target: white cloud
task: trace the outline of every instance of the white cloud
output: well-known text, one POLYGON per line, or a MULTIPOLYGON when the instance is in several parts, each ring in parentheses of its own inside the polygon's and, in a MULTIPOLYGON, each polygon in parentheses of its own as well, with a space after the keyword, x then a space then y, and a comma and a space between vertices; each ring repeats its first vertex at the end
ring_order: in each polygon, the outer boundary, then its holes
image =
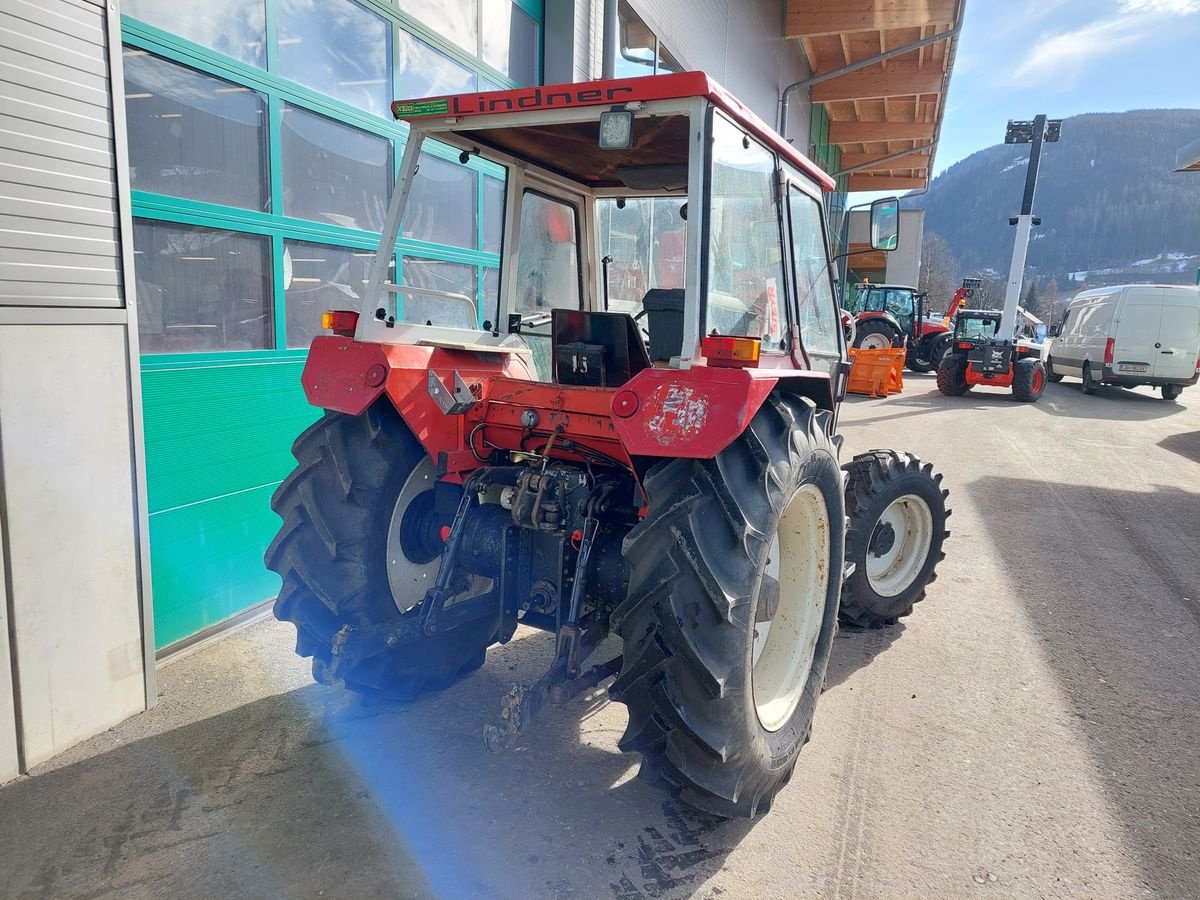
POLYGON ((1181 15, 1186 15, 1200 12, 1200 0, 1122 0, 1120 7, 1121 13, 1143 13, 1181 15))
POLYGON ((1140 42, 1163 28, 1165 19, 1200 13, 1200 0, 1120 0, 1113 15, 1090 22, 1070 31, 1043 36, 1034 43, 1028 55, 1014 69, 1010 79, 1016 85, 1025 86, 1054 80, 1064 89, 1071 87, 1076 76, 1088 65, 1117 50, 1140 42))

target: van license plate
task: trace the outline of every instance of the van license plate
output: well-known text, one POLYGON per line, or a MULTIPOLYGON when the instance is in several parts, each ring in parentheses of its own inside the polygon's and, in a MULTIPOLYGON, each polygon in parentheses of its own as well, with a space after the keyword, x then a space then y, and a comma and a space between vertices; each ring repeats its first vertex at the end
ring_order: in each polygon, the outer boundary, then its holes
POLYGON ((1144 373, 1148 371, 1148 365, 1142 364, 1120 363, 1118 369, 1123 372, 1136 373, 1144 373))

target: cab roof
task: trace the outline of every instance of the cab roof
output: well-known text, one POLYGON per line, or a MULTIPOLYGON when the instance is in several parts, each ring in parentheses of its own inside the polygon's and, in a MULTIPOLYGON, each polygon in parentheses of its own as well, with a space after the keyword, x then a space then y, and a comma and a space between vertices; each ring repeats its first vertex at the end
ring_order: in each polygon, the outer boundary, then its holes
POLYGON ((597 106, 613 107, 628 103, 704 97, 787 161, 817 182, 824 191, 833 191, 837 185, 831 177, 725 89, 701 71, 672 74, 537 86, 508 90, 468 93, 410 100, 397 100, 392 105, 393 117, 410 122, 425 119, 457 119, 475 116, 597 106))

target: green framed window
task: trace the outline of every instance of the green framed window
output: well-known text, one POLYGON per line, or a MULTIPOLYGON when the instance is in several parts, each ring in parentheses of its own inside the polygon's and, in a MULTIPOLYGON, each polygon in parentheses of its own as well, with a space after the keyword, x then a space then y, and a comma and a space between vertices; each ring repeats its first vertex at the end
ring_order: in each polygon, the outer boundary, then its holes
MULTIPOLYGON (((299 375, 325 309, 358 309, 408 130, 387 112, 391 99, 513 87, 540 80, 542 0, 468 0, 462 3, 372 0, 208 0, 188 5, 172 0, 123 0, 122 25, 134 235, 134 300, 140 334, 156 641, 166 647, 274 595, 279 581, 261 562, 279 522, 268 506, 271 494, 291 468, 290 442, 319 415, 304 399, 299 375)), ((430 140, 423 150, 420 180, 392 262, 396 276, 407 285, 463 294, 468 302, 441 304, 414 296, 398 298, 407 316, 478 326, 495 307, 505 185, 502 170, 475 157, 461 164, 458 152, 430 140)))

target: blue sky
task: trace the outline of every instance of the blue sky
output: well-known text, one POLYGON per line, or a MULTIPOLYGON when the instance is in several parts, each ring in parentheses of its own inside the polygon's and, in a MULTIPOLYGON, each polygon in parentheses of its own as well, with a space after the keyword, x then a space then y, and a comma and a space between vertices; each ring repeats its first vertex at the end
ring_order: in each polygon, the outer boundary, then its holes
POLYGON ((1200 106, 1200 0, 968 0, 964 27, 959 43, 935 165, 935 173, 978 150, 1002 141, 1007 120, 1031 118, 1041 112, 1058 119, 1081 113, 1200 106))

